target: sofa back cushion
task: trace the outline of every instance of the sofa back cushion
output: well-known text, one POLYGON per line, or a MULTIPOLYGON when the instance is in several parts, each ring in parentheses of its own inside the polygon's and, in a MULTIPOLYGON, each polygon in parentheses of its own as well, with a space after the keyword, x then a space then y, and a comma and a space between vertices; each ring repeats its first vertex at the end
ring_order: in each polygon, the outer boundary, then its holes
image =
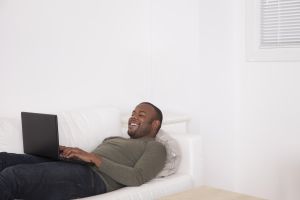
POLYGON ((22 153, 23 151, 23 143, 22 134, 21 119, 16 119, 0 118, 0 152, 7 151, 5 152, 22 153))
POLYGON ((84 109, 68 111, 62 112, 58 114, 59 136, 60 143, 61 145, 78 147, 82 149, 87 151, 91 151, 97 147, 106 137, 115 136, 121 136, 121 126, 120 113, 118 109, 114 107, 98 106, 100 107, 92 107, 84 109))
MULTIPOLYGON (((70 146, 77 147, 81 148, 87 151, 93 150, 97 145, 101 143, 104 138, 111 136, 121 136, 121 129, 120 112, 116 107, 101 106, 97 107, 92 107, 88 108, 62 112, 58 113, 58 121, 59 137, 60 145, 70 146)), ((4 151, 16 153, 23 153, 23 145, 21 119, 16 119, 0 118, 0 152, 4 151)))

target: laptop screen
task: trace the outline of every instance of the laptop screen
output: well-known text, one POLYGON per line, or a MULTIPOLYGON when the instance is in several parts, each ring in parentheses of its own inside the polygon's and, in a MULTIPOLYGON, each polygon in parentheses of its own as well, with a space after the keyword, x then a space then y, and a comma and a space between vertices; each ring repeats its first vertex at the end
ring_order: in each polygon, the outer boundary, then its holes
POLYGON ((58 159, 59 151, 58 130, 57 119, 57 115, 44 114, 36 113, 25 112, 21 112, 22 125, 23 139, 24 153, 29 154, 41 156, 56 159, 58 159))

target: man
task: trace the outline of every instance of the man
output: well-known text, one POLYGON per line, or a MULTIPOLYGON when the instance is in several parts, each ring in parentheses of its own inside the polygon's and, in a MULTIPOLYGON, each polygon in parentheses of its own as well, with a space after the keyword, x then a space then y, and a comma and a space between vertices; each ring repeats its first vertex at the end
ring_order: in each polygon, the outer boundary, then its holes
POLYGON ((160 143, 155 141, 155 137, 161 126, 162 120, 162 114, 160 110, 152 104, 147 102, 142 102, 133 111, 128 123, 128 134, 131 138, 114 137, 106 138, 93 152, 89 153, 78 148, 68 147, 61 147, 61 155, 70 158, 76 158, 86 162, 86 165, 58 161, 53 161, 48 159, 29 155, 5 153, 5 152, 0 153, 0 200, 16 199, 51 199, 55 200, 64 199, 71 199, 85 197, 112 191, 127 186, 138 186, 154 178, 163 168, 166 158, 166 148, 160 143))

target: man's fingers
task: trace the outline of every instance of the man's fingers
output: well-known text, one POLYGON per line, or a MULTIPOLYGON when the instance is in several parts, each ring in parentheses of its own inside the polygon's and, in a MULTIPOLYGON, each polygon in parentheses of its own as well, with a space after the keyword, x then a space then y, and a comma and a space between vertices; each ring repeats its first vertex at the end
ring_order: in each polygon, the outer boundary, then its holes
POLYGON ((65 150, 64 149, 63 155, 67 157, 72 157, 76 156, 77 158, 81 153, 82 155, 83 151, 77 148, 69 148, 65 150))
POLYGON ((78 158, 84 156, 85 153, 87 153, 79 148, 75 147, 62 147, 61 154, 64 157, 70 158, 72 157, 76 157, 78 158))

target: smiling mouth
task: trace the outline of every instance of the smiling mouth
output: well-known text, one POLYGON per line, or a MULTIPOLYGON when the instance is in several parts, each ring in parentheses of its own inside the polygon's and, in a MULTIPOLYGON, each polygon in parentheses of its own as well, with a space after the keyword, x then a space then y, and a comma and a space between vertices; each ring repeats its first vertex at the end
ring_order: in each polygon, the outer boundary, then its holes
POLYGON ((129 123, 128 127, 131 128, 137 128, 139 125, 136 123, 129 123))

